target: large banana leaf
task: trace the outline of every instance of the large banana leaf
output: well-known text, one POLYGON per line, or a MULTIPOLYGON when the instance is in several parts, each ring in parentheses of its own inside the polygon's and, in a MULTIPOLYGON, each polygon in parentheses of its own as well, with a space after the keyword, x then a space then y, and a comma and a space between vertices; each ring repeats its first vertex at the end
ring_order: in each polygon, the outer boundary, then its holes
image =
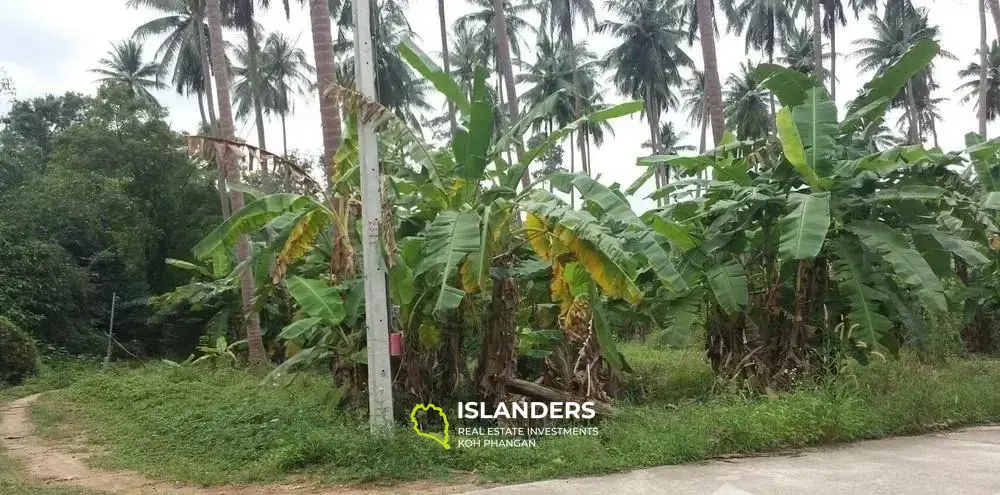
POLYGON ((720 264, 710 268, 706 272, 709 285, 720 307, 728 314, 738 313, 746 306, 748 299, 748 287, 746 278, 740 265, 736 261, 725 264, 720 264))
POLYGON ((802 105, 796 106, 792 111, 794 120, 804 147, 806 160, 813 171, 821 176, 826 176, 830 170, 830 159, 833 152, 834 141, 837 130, 837 109, 824 88, 818 87, 807 90, 805 100, 802 105))
POLYGON ((762 63, 757 66, 752 75, 753 79, 759 84, 772 92, 783 106, 790 107, 798 106, 805 101, 807 91, 817 86, 818 82, 813 78, 797 70, 772 64, 762 63))
POLYGON ((1000 191, 1000 157, 998 153, 1000 149, 1000 140, 985 141, 982 137, 974 133, 966 134, 967 153, 971 156, 971 162, 980 183, 987 191, 992 192, 1000 191))
POLYGON ((667 253, 656 240, 655 234, 651 231, 646 231, 637 242, 638 250, 646 259, 648 265, 654 272, 663 284, 669 290, 677 292, 683 292, 688 291, 689 287, 673 263, 671 262, 667 253))
POLYGON ((848 108, 846 116, 840 128, 845 131, 858 129, 883 115, 890 102, 902 89, 908 80, 927 67, 940 50, 938 44, 934 41, 926 39, 917 42, 904 54, 877 77, 865 85, 864 90, 860 96, 854 100, 848 108))
POLYGON ((779 250, 782 256, 796 260, 813 258, 817 256, 821 250, 827 234, 830 223, 830 193, 815 193, 807 196, 802 196, 798 205, 790 214, 780 219, 781 234, 779 250))
MULTIPOLYGON (((488 161, 487 156, 491 141, 493 126, 493 104, 486 86, 486 80, 489 73, 483 68, 477 68, 474 81, 473 94, 468 128, 467 141, 464 146, 464 156, 456 155, 457 164, 455 173, 469 184, 478 185, 482 179, 488 161)), ((475 190, 470 186, 469 191, 475 190)))
POLYGON ((977 268, 989 262, 989 258, 984 255, 977 247, 976 243, 955 237, 933 228, 929 233, 940 245, 943 249, 961 258, 973 268, 977 268))
POLYGON ((652 215, 649 220, 653 230, 668 239, 673 247, 683 252, 688 251, 698 246, 702 242, 690 233, 687 229, 671 220, 662 217, 657 215, 652 215))
POLYGON ((425 273, 433 270, 440 279, 440 286, 434 309, 439 312, 453 309, 460 304, 465 295, 463 291, 448 284, 451 276, 458 266, 466 256, 477 251, 480 243, 480 217, 475 211, 461 211, 447 210, 440 213, 428 227, 425 233, 426 237, 423 253, 424 258, 420 266, 419 273, 425 273))
POLYGON ((935 200, 944 198, 949 192, 945 189, 937 186, 923 185, 904 185, 897 188, 877 191, 876 195, 876 199, 883 201, 910 200, 935 200))
POLYGON ((455 105, 458 110, 464 114, 470 114, 470 103, 465 94, 455 80, 440 67, 411 40, 407 39, 400 43, 397 48, 401 56, 419 73, 433 85, 440 92, 455 105))
POLYGON ((283 328, 278 337, 280 339, 292 341, 301 339, 307 341, 314 328, 324 321, 324 318, 314 317, 307 318, 295 321, 283 328))
POLYGON ((498 154, 503 151, 509 150, 511 145, 520 140, 526 131, 541 118, 548 114, 559 100, 565 97, 566 89, 560 89, 549 96, 539 104, 534 106, 527 112, 521 116, 519 120, 498 139, 491 150, 490 154, 498 154))
POLYGON ((610 218, 635 228, 643 229, 645 226, 638 216, 633 211, 627 200, 617 194, 609 188, 588 175, 561 173, 556 175, 551 179, 555 182, 561 177, 578 190, 584 199, 597 204, 604 213, 610 218))
POLYGON ((871 347, 889 333, 893 324, 881 311, 881 301, 887 297, 872 287, 869 280, 869 269, 864 262, 862 249, 852 237, 840 238, 835 247, 837 254, 834 271, 840 293, 848 300, 850 308, 849 318, 852 325, 857 325, 854 329, 855 338, 871 347))
POLYGON ((815 190, 819 190, 819 179, 817 173, 810 164, 806 157, 805 147, 792 113, 788 108, 784 107, 777 112, 776 119, 776 127, 785 157, 801 175, 806 182, 815 190))
MULTIPOLYGON (((621 240, 616 237, 594 217, 587 212, 570 209, 557 198, 546 191, 534 190, 521 204, 524 209, 536 216, 551 233, 547 241, 536 240, 532 242, 533 248, 541 247, 548 250, 549 257, 562 251, 569 251, 587 270, 608 297, 624 299, 635 305, 642 299, 642 291, 635 283, 635 262, 632 256, 622 245, 621 240), (554 244, 560 245, 558 250, 554 244)), ((539 228, 533 219, 529 227, 539 228)), ((539 252, 540 256, 546 257, 543 252, 539 252)))
POLYGON ((193 248, 193 253, 197 259, 205 259, 228 243, 233 243, 242 234, 251 233, 265 226, 268 222, 286 212, 307 208, 327 209, 323 205, 313 198, 296 194, 280 193, 267 196, 249 203, 242 209, 218 226, 193 248))
POLYGON ((340 291, 336 288, 329 286, 325 281, 317 279, 310 279, 294 276, 288 279, 286 283, 289 292, 305 313, 311 317, 323 319, 326 324, 331 325, 339 324, 347 316, 340 291))
POLYGON ((941 282, 925 259, 915 249, 911 248, 905 238, 897 231, 884 223, 871 221, 855 221, 847 225, 848 230, 856 234, 868 248, 881 254, 892 267, 902 284, 913 290, 927 308, 943 312, 948 310, 941 282))

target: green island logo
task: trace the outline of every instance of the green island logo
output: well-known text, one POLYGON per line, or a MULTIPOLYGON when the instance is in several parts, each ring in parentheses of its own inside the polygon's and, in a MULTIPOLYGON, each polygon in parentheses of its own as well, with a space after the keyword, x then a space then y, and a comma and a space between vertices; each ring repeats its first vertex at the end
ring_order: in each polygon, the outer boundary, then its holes
POLYGON ((438 407, 433 404, 417 404, 412 409, 410 417, 414 430, 418 436, 431 439, 443 446, 446 450, 450 450, 449 439, 449 422, 447 416, 442 408, 438 407), (432 410, 436 411, 442 418, 444 425, 444 432, 443 439, 436 435, 431 433, 426 433, 421 430, 419 423, 416 417, 417 412, 421 410, 429 412, 432 410))

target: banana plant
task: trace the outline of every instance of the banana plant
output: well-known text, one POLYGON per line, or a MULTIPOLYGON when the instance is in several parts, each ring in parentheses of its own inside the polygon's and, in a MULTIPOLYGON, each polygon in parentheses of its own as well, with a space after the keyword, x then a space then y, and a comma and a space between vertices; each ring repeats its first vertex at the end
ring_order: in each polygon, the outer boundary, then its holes
MULTIPOLYGON (((692 324, 699 312, 707 312, 709 356, 717 373, 744 378, 761 387, 793 385, 798 376, 809 371, 812 347, 843 319, 853 328, 853 347, 846 350, 862 360, 878 345, 894 352, 904 337, 919 340, 925 335, 924 312, 945 312, 948 308, 940 275, 947 272, 938 261, 952 255, 976 267, 987 262, 980 245, 967 237, 968 219, 979 217, 977 202, 957 189, 940 187, 959 176, 948 167, 964 162, 961 155, 904 145, 872 153, 863 137, 871 127, 881 125, 888 103, 912 76, 927 66, 939 49, 934 42, 918 42, 892 66, 867 84, 841 121, 824 87, 808 76, 780 67, 763 64, 754 77, 777 96, 783 107, 776 114, 777 141, 750 143, 727 142, 706 157, 655 157, 649 162, 667 162, 690 177, 711 169, 705 198, 675 203, 646 216, 652 227, 669 239, 670 246, 678 253, 680 272, 692 291, 674 299, 674 325, 692 324)), ((679 196, 677 183, 659 193, 679 196)))

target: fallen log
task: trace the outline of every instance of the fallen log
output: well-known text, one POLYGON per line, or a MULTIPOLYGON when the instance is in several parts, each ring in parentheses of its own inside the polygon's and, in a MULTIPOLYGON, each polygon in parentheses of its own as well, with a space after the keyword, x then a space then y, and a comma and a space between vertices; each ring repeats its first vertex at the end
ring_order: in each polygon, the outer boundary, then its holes
POLYGON ((614 415, 614 411, 612 405, 606 402, 589 399, 582 399, 573 395, 538 384, 520 379, 512 378, 505 383, 508 389, 517 393, 534 398, 545 400, 551 402, 574 402, 579 403, 588 402, 592 402, 596 413, 608 416, 614 415))

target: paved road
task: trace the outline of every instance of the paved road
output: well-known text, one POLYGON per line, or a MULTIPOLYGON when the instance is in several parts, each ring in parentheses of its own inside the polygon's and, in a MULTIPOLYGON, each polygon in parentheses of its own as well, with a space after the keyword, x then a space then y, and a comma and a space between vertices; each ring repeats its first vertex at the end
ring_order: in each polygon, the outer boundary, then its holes
POLYGON ((1000 495, 1000 425, 915 437, 886 439, 818 449, 793 456, 760 457, 653 468, 609 476, 547 481, 466 492, 466 495, 775 495, 865 494, 936 495, 951 494, 974 495, 1000 495))

